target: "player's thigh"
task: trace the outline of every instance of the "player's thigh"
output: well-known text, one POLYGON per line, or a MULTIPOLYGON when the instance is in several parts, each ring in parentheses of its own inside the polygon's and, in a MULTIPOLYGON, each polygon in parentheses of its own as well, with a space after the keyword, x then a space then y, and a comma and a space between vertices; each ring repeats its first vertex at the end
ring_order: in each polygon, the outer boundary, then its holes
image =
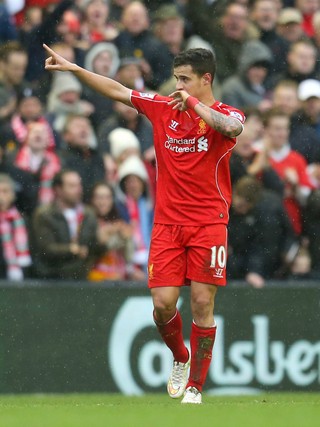
POLYGON ((221 223, 217 225, 214 225, 199 227, 199 231, 194 237, 188 249, 187 260, 187 277, 192 281, 207 284, 222 286, 226 285, 226 272, 227 250, 227 227, 221 223))
POLYGON ((148 284, 149 288, 160 287, 173 287, 185 285, 186 267, 186 250, 179 242, 176 237, 176 226, 159 224, 155 224, 153 228, 149 255, 148 270, 148 284))

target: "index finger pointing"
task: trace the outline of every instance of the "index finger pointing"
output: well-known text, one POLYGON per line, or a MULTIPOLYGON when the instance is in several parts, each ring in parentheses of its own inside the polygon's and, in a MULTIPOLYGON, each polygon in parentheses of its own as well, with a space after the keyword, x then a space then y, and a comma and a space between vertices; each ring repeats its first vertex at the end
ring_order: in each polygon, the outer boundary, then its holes
POLYGON ((49 49, 49 45, 48 47, 45 43, 43 43, 43 47, 44 47, 46 51, 52 55, 55 53, 50 47, 49 49))

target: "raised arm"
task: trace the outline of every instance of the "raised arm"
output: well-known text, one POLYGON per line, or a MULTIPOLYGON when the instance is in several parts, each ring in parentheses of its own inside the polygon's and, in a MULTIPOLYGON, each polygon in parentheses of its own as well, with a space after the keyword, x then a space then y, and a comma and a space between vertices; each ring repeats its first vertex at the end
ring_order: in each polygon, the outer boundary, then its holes
POLYGON ((214 110, 200 102, 198 99, 191 96, 185 91, 176 91, 169 95, 173 99, 168 104, 173 106, 173 109, 179 109, 180 111, 184 111, 188 108, 194 109, 205 122, 211 127, 224 135, 228 136, 233 138, 237 136, 242 132, 243 128, 241 122, 237 119, 231 116, 226 116, 226 115, 214 110))
POLYGON ((101 94, 113 100, 119 101, 131 106, 130 97, 131 90, 114 80, 91 72, 75 64, 68 61, 46 45, 44 43, 43 46, 49 55, 45 62, 45 69, 49 71, 70 71, 85 84, 101 94))

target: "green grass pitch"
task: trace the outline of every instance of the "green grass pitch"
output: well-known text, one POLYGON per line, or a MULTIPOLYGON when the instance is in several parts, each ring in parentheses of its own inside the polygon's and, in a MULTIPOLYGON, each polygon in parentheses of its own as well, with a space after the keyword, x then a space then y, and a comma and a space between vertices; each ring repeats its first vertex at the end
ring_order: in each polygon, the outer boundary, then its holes
POLYGON ((181 405, 179 400, 173 400, 162 394, 152 394, 139 397, 128 397, 120 395, 100 394, 28 395, 0 395, 0 427, 7 427, 177 427, 299 427, 320 427, 320 393, 308 393, 276 394, 270 393, 251 396, 204 396, 204 403, 200 405, 181 405))

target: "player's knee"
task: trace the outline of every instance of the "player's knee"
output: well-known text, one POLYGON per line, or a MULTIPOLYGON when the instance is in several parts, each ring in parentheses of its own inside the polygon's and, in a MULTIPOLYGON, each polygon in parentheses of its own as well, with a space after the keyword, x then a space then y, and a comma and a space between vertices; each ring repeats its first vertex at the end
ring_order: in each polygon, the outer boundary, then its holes
POLYGON ((157 319, 163 321, 163 319, 169 320, 175 314, 176 310, 176 305, 178 297, 178 290, 160 289, 152 289, 152 295, 154 310, 157 319))
POLYGON ((176 311, 176 307, 175 302, 169 301, 162 299, 158 298, 153 301, 154 306, 154 310, 157 312, 163 313, 168 312, 174 312, 176 311))
POLYGON ((196 318, 206 318, 209 316, 213 315, 213 306, 214 308, 213 300, 212 298, 208 298, 206 295, 202 294, 194 296, 193 295, 192 302, 192 307, 193 317, 196 318))

